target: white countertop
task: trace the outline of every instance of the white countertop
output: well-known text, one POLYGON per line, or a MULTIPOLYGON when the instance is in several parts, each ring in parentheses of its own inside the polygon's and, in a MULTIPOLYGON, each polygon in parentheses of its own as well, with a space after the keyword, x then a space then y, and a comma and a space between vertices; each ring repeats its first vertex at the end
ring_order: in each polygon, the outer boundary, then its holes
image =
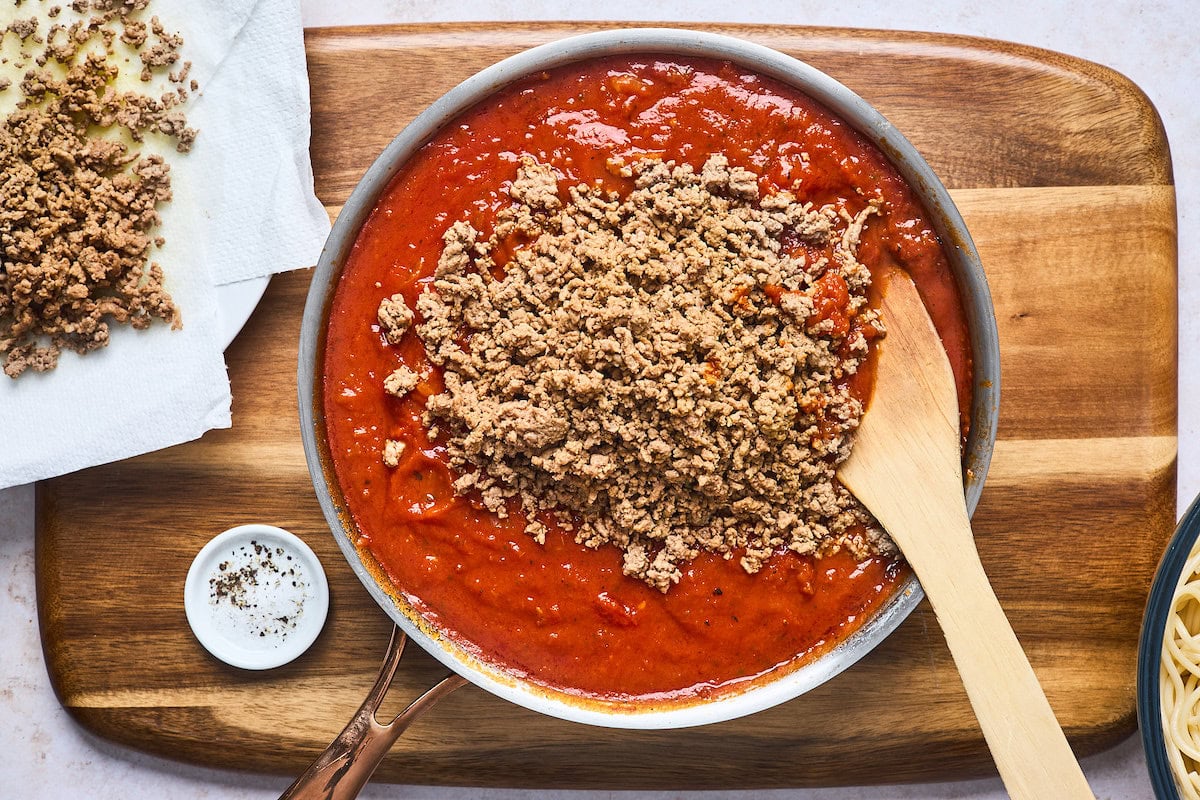
MULTIPOLYGON (((305 26, 464 20, 582 19, 775 23, 938 31, 1022 42, 1083 57, 1123 72, 1145 91, 1162 116, 1172 149, 1178 198, 1180 343, 1179 499, 1184 508, 1200 489, 1200 405, 1190 400, 1200 392, 1200 324, 1193 310, 1200 299, 1200 241, 1195 224, 1200 207, 1200 117, 1194 89, 1200 70, 1194 47, 1200 40, 1200 19, 1191 0, 1019 2, 956 2, 952 0, 894 0, 886 5, 865 0, 846 0, 836 3, 803 0, 739 3, 673 0, 655 5, 641 0, 610 0, 592 5, 568 0, 469 0, 447 5, 400 0, 300 0, 305 26)), ((48 682, 40 647, 34 582, 32 486, 0 490, 0 670, 0 796, 16 798, 84 797, 111 800, 145 796, 192 800, 276 798, 289 779, 197 768, 151 757, 98 740, 75 725, 59 705, 48 682)), ((710 800, 770 797, 779 800, 897 800, 904 798, 967 798, 1001 800, 1005 795, 998 779, 962 783, 896 787, 704 793, 710 800)), ((1153 798, 1136 735, 1112 750, 1086 759, 1083 765, 1098 799, 1140 800, 1153 798)), ((550 794, 519 790, 448 789, 377 784, 368 787, 361 797, 518 800, 550 794)), ((562 792, 572 800, 666 800, 680 793, 562 792)))

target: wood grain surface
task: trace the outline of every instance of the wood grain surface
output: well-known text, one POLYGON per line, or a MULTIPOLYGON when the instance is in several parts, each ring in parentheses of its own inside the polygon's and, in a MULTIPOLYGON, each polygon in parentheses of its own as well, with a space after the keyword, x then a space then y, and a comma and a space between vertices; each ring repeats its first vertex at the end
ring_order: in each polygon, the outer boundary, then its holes
MULTIPOLYGON (((1078 755, 1105 749, 1135 730, 1135 648, 1145 594, 1175 517, 1176 395, 1176 230, 1170 157, 1159 119, 1139 89, 1111 71, 1066 56, 1000 43, 936 35, 803 28, 709 26, 797 55, 855 89, 905 132, 950 187, 980 250, 994 295, 1001 339, 1003 392, 999 442, 974 527, 983 564, 1078 755)), ((277 276, 248 326, 228 352, 235 426, 190 444, 41 483, 38 488, 37 576, 43 641, 50 676, 65 707, 87 730, 136 748, 201 764, 296 774, 339 732, 371 686, 392 625, 354 578, 329 534, 314 498, 299 439, 295 387, 298 324, 310 272, 277 276), (231 669, 207 655, 191 635, 182 608, 182 587, 190 561, 207 539, 226 528, 254 520, 290 528, 316 549, 328 572, 333 600, 326 629, 312 650, 288 666, 262 674, 231 669)), ((935 620, 924 604, 897 632, 858 665, 802 698, 750 717, 709 727, 663 732, 612 731, 545 718, 467 686, 413 726, 382 766, 376 780, 479 786, 733 788, 898 782, 992 774, 992 764, 935 620)), ((489 24, 319 30, 307 33, 313 112, 312 154, 319 196, 334 213, 382 147, 427 104, 467 75, 517 50, 601 25, 489 24)), ((412 647, 392 694, 396 705, 434 683, 444 669, 412 647)))

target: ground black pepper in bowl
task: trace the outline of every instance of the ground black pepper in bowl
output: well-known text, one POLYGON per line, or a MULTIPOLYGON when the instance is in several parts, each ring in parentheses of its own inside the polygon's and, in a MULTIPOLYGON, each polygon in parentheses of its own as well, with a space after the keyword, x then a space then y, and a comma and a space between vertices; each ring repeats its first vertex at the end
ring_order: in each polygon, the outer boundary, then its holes
POLYGON ((232 529, 213 539, 196 558, 186 580, 185 603, 188 619, 200 642, 217 657, 233 665, 250 669, 260 669, 285 663, 300 654, 314 640, 323 626, 328 606, 328 589, 320 563, 304 542, 286 531, 266 525, 250 525, 232 529))
POLYGON ((304 611, 303 598, 307 583, 291 555, 279 546, 272 547, 253 540, 236 548, 231 556, 218 564, 218 573, 209 578, 211 605, 226 603, 238 610, 249 612, 245 617, 251 628, 251 634, 263 638, 270 636, 286 637, 288 632, 296 628, 297 621, 304 611), (269 590, 274 595, 278 590, 291 588, 299 593, 287 593, 283 600, 270 603, 263 602, 257 589, 269 590), (277 605, 287 605, 290 599, 295 609, 281 614, 277 605))

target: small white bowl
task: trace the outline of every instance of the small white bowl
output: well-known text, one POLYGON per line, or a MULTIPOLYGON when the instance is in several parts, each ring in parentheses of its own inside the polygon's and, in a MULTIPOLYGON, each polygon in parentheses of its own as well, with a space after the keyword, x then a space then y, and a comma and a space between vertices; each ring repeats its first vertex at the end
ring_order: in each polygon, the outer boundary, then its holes
POLYGON ((210 540, 194 559, 186 578, 184 596, 186 616, 198 641, 215 657, 235 667, 251 670, 269 669, 286 664, 305 652, 321 632, 328 613, 329 594, 325 573, 314 552, 300 538, 280 528, 258 523, 231 528, 210 540))

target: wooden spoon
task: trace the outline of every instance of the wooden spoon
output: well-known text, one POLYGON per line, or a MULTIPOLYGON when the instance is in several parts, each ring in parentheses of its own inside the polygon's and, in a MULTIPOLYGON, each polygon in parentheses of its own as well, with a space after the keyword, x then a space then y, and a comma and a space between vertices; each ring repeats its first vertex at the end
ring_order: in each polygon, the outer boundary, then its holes
POLYGON ((881 341, 874 393, 856 436, 851 455, 839 468, 839 479, 874 515, 894 540, 917 575, 936 614, 1004 784, 1012 798, 1094 798, 1084 776, 1025 655, 985 575, 974 542, 962 482, 958 404, 954 380, 944 349, 913 283, 905 273, 896 272, 889 281, 881 308, 888 335, 881 341))

